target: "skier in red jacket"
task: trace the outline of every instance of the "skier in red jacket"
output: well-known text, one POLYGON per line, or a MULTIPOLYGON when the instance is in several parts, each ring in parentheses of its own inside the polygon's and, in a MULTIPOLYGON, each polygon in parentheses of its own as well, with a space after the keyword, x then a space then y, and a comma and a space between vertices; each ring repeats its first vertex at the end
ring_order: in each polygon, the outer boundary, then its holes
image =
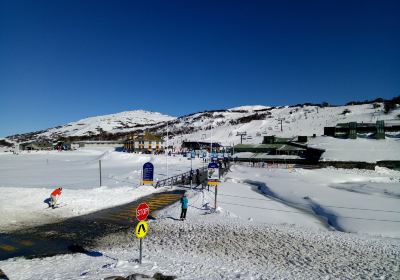
POLYGON ((62 193, 62 187, 61 187, 54 189, 50 196, 50 205, 53 209, 55 208, 57 204, 57 200, 58 200, 62 193))

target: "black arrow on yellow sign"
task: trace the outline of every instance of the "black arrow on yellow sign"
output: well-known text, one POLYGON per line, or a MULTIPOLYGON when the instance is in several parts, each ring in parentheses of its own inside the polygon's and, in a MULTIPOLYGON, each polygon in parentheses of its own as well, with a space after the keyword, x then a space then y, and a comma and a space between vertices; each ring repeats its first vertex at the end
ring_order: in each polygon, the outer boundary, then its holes
POLYGON ((147 234, 148 229, 148 225, 146 221, 141 221, 135 226, 136 237, 140 239, 144 238, 147 234))
POLYGON ((143 230, 145 235, 146 231, 144 224, 141 224, 139 227, 138 232, 139 236, 141 234, 141 230, 143 230))

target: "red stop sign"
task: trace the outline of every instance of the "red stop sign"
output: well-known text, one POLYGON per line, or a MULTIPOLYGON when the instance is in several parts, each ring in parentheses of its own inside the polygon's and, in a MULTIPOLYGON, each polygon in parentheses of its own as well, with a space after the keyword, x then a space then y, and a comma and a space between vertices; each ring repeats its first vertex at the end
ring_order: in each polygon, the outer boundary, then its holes
POLYGON ((149 214, 150 210, 148 204, 144 203, 140 203, 136 210, 136 218, 140 221, 142 221, 146 219, 149 214))

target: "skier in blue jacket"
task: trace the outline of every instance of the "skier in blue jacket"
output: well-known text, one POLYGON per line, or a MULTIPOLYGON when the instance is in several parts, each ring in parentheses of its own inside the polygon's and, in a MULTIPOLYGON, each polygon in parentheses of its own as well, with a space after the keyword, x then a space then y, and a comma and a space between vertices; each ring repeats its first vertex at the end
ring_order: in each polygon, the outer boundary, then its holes
POLYGON ((182 198, 180 199, 181 207, 181 213, 180 218, 181 220, 185 220, 186 218, 186 214, 188 207, 188 197, 187 199, 186 194, 183 194, 182 198))

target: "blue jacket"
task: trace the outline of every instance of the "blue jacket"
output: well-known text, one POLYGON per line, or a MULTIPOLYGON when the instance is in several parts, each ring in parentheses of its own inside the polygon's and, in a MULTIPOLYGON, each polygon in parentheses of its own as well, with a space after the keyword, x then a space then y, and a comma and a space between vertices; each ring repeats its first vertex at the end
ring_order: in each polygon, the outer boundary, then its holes
POLYGON ((188 198, 186 197, 182 197, 180 201, 182 205, 182 209, 187 209, 188 207, 188 198))

